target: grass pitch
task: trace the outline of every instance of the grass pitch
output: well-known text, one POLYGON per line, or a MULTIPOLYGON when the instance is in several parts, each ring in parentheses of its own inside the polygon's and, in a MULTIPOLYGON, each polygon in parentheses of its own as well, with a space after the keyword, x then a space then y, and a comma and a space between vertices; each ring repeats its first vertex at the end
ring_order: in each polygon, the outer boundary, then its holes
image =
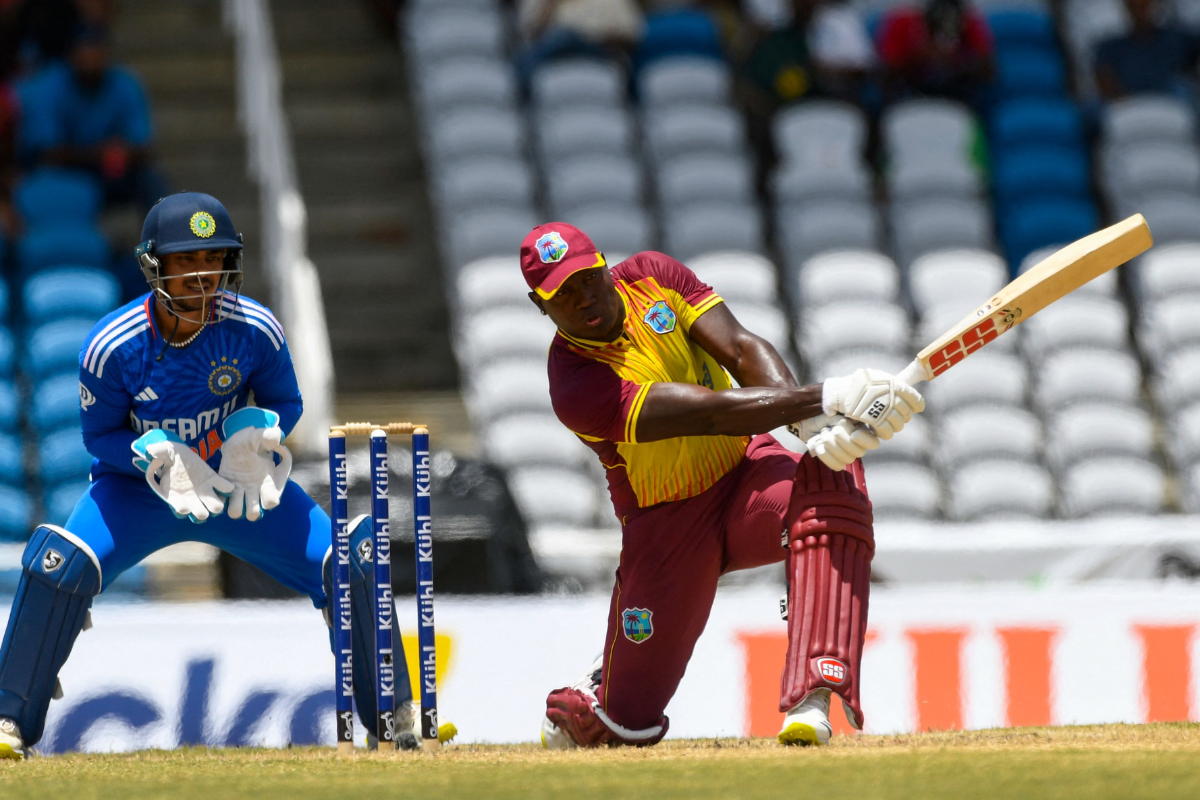
POLYGON ((331 749, 251 750, 188 749, 109 755, 73 755, 0 762, 0 794, 7 800, 19 798, 204 798, 250 797, 259 800, 328 797, 418 797, 423 800, 481 798, 566 798, 570 800, 632 798, 769 798, 775 800, 801 796, 907 800, 937 798, 1040 800, 1044 798, 1200 798, 1200 724, 1162 724, 1016 729, 895 736, 838 737, 827 749, 782 748, 770 740, 674 740, 646 750, 622 749, 549 753, 534 746, 449 746, 436 755, 402 754, 391 757, 365 753, 340 760, 331 749))

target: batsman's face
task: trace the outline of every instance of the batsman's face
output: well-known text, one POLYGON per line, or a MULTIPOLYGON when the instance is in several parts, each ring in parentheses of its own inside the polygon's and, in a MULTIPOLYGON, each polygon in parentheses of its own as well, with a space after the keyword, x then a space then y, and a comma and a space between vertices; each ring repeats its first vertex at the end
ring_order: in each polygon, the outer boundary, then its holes
POLYGON ((622 334, 624 308, 608 267, 598 267, 577 272, 568 277, 550 299, 544 301, 535 293, 529 293, 532 300, 546 313, 559 329, 572 337, 596 341, 613 341, 622 334))
POLYGON ((163 287, 173 300, 177 311, 192 312, 201 312, 205 302, 215 295, 224 267, 225 249, 215 249, 169 254, 162 257, 161 274, 164 280, 163 287))

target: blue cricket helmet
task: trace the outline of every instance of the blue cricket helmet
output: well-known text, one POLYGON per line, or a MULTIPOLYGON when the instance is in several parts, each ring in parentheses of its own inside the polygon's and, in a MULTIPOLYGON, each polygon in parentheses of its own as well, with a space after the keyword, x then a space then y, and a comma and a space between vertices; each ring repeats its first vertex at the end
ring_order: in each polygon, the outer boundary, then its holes
POLYGON ((135 253, 144 276, 156 293, 161 293, 161 257, 169 254, 205 250, 226 250, 221 289, 231 284, 235 288, 240 287, 242 276, 241 260, 243 248, 242 234, 236 231, 229 213, 221 202, 211 195, 195 192, 179 192, 160 199, 148 213, 143 226, 141 240, 135 253))

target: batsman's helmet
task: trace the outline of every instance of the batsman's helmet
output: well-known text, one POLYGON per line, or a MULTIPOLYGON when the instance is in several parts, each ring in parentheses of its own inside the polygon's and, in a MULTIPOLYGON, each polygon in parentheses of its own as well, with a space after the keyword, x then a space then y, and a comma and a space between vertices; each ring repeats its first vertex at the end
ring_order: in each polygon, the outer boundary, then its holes
POLYGON ((135 252, 140 268, 155 294, 169 301, 169 297, 162 288, 161 257, 175 253, 222 249, 226 250, 219 289, 240 290, 243 275, 241 265, 243 246, 243 234, 236 232, 229 213, 220 201, 208 194, 193 192, 179 192, 160 199, 148 213, 143 226, 141 240, 135 252))

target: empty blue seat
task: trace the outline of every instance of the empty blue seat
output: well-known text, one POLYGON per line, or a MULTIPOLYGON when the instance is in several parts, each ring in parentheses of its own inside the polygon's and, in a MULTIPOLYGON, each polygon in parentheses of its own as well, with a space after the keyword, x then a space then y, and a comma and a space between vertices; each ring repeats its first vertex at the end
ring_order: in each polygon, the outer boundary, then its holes
POLYGON ((1090 200, 1072 199, 1033 200, 1015 205, 1006 210, 1000 221, 1001 238, 1014 273, 1021 262, 1028 254, 1042 247, 1073 241, 1094 232, 1100 227, 1096 206, 1090 200))
POLYGON ((1015 98, 998 105, 991 115, 990 144, 993 152, 1000 152, 1012 147, 1031 145, 1054 145, 1070 147, 1082 146, 1084 139, 1083 121, 1078 109, 1071 100, 1038 97, 1034 98, 1015 98))
POLYGON ((10 486, 0 485, 0 539, 15 542, 23 542, 28 539, 31 532, 30 528, 32 515, 32 502, 24 490, 10 486))
POLYGON ((36 385, 33 389, 29 414, 35 429, 44 434, 65 427, 78 427, 80 423, 80 392, 78 375, 73 372, 55 375, 36 385))
POLYGON ((1090 173, 1088 160, 1083 149, 1044 146, 1011 149, 997 153, 993 160, 993 183, 997 202, 1002 212, 1011 205, 1041 195, 1088 197, 1090 189, 1090 173))
POLYGON ((20 393, 15 384, 8 380, 0 379, 0 431, 15 431, 19 428, 21 401, 20 393))
POLYGON ((1056 52, 1039 48, 1013 47, 998 51, 996 84, 1002 96, 1008 97, 1021 96, 1064 96, 1066 87, 1065 68, 1061 56, 1056 52))
MULTIPOLYGON (((0 278, 0 322, 8 318, 9 304, 9 292, 7 282, 0 278)), ((4 243, 0 238, 0 251, 4 250, 4 243)), ((0 270, 2 270, 2 263, 3 259, 0 256, 0 270)))
POLYGON ((712 19, 704 12, 689 10, 674 10, 647 16, 642 39, 635 58, 639 67, 657 58, 670 55, 687 54, 713 57, 719 59, 723 57, 718 31, 712 19))
POLYGON ((1006 47, 1014 45, 1034 46, 1049 49, 1057 49, 1054 21, 1051 16, 1043 11, 1032 9, 1007 8, 993 11, 986 16, 993 37, 998 47, 1006 47))
POLYGON ((0 379, 11 377, 14 371, 16 351, 16 345, 14 335, 6 328, 0 325, 0 379))
POLYGON ((109 245, 103 236, 91 226, 65 226, 43 226, 32 230, 23 236, 17 245, 17 260, 20 271, 29 274, 43 269, 65 265, 87 266, 104 269, 108 267, 110 259, 109 245))
POLYGON ((25 475, 22 444, 19 436, 11 433, 0 433, 0 482, 12 486, 22 486, 25 482, 25 475))
POLYGON ((28 279, 21 294, 25 317, 32 322, 49 320, 68 316, 84 318, 96 321, 120 305, 120 286, 112 274, 106 271, 88 267, 62 267, 39 272, 28 279))
POLYGON ((77 502, 87 489, 90 484, 86 479, 63 484, 46 493, 44 500, 47 521, 53 524, 62 525, 67 521, 77 502))
POLYGON ((74 373, 78 370, 79 352, 94 323, 86 320, 76 319, 67 319, 47 323, 32 330, 27 341, 28 371, 39 381, 59 372, 74 373))
POLYGON ((91 175, 85 172, 54 168, 42 168, 33 172, 19 182, 14 192, 15 203, 26 224, 31 228, 47 225, 70 223, 90 224, 94 221, 102 206, 102 191, 98 181, 91 175))
POLYGON ((81 431, 77 429, 67 429, 51 433, 41 438, 38 445, 38 451, 41 479, 48 486, 56 486, 68 481, 86 478, 90 472, 92 457, 83 444, 81 431))

